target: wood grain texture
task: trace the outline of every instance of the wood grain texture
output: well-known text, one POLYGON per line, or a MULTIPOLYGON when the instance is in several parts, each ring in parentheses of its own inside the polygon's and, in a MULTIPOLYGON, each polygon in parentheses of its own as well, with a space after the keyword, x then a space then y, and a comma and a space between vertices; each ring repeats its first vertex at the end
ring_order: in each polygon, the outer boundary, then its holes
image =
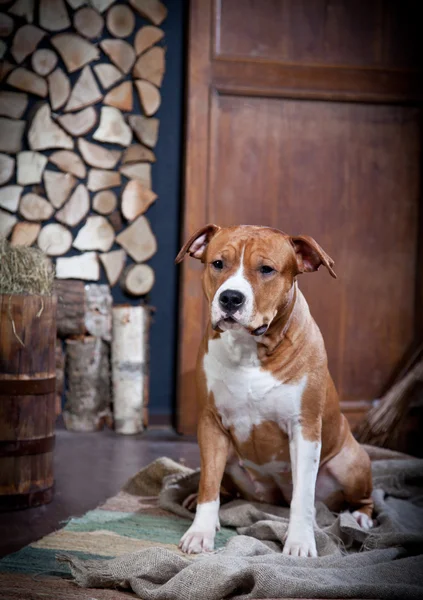
POLYGON ((420 66, 423 49, 417 17, 419 5, 417 1, 381 3, 377 0, 363 0, 331 2, 324 0, 274 0, 264 3, 260 0, 221 0, 216 3, 214 49, 217 55, 253 57, 286 63, 350 66, 369 68, 415 68, 420 66))
MULTIPOLYGON (((0 299, 0 327, 2 343, 2 351, 0 359, 0 508, 14 508, 34 505, 32 494, 47 492, 53 486, 53 460, 55 405, 55 350, 56 328, 56 297, 2 295, 0 299), (20 386, 21 393, 16 393, 20 386)), ((42 503, 41 496, 35 504, 42 503)), ((43 500, 47 500, 47 493, 43 500)))
POLYGON ((57 335, 61 338, 84 335, 85 331, 85 319, 86 305, 84 285, 83 281, 67 281, 55 280, 55 292, 57 296, 57 335))
POLYGON ((418 111, 413 108, 326 103, 304 103, 300 101, 252 98, 246 103, 244 99, 224 96, 215 102, 212 125, 215 132, 210 183, 214 200, 209 206, 209 221, 224 225, 242 222, 272 225, 293 234, 310 234, 335 260, 339 281, 328 281, 323 273, 301 277, 299 281, 326 342, 331 370, 342 399, 377 398, 391 373, 413 339, 414 321, 415 249, 417 237, 417 209, 419 140, 418 135, 418 111), (237 175, 237 165, 242 165, 243 177, 237 175))
MULTIPOLYGON (((421 113, 412 105, 422 98, 422 78, 419 72, 420 42, 415 23, 409 22, 417 3, 340 2, 279 0, 242 2, 238 0, 193 0, 190 7, 184 222, 182 238, 186 239, 198 228, 210 221, 223 225, 246 223, 275 226, 291 233, 312 235, 335 260, 339 281, 329 281, 322 273, 301 276, 300 285, 324 336, 329 356, 329 363, 349 419, 355 423, 366 410, 370 401, 381 393, 415 336, 419 177, 421 151, 419 133, 421 113)), ((207 316, 200 281, 202 264, 189 258, 182 264, 179 356, 178 429, 184 433, 196 433, 196 399, 194 376, 197 351, 207 316)))

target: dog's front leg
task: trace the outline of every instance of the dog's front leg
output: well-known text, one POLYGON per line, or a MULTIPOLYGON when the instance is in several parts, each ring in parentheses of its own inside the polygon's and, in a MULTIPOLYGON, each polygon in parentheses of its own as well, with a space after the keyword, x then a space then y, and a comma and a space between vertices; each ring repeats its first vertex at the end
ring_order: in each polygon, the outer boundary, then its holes
POLYGON ((220 488, 229 450, 229 438, 219 426, 214 415, 206 411, 200 418, 198 426, 198 440, 200 448, 201 462, 201 470, 199 492, 196 513, 193 523, 181 539, 179 546, 183 551, 190 554, 213 550, 216 531, 220 528, 218 513, 220 504, 220 488))
POLYGON ((317 555, 313 526, 314 520, 314 507, 316 480, 319 467, 321 445, 321 441, 309 441, 303 437, 301 424, 295 424, 290 433, 290 443, 289 443, 293 484, 293 493, 290 510, 290 517, 287 535, 282 554, 293 556, 309 557, 316 557, 317 555))

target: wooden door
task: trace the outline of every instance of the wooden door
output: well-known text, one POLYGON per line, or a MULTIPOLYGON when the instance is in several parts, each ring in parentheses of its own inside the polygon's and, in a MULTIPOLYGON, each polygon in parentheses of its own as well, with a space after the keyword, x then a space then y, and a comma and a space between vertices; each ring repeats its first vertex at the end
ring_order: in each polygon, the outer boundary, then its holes
MULTIPOLYGON (((244 223, 274 226, 293 234, 311 234, 335 260, 338 279, 334 281, 324 272, 301 276, 300 285, 325 338, 330 368, 341 397, 343 410, 354 422, 381 393, 416 335, 416 285, 420 180, 420 57, 417 2, 371 0, 192 0, 190 8, 187 133, 183 240, 209 221, 223 226, 244 223)), ((181 433, 194 433, 197 419, 194 373, 197 351, 207 317, 200 279, 202 264, 187 258, 182 266, 179 345, 178 428, 181 433)))

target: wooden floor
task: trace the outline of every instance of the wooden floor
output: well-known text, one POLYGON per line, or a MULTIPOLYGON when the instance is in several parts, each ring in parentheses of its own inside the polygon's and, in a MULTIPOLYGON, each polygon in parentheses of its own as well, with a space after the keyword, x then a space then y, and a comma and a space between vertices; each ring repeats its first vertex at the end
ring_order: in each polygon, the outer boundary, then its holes
POLYGON ((59 425, 56 434, 55 463, 55 474, 56 490, 53 502, 42 507, 0 514, 0 557, 15 551, 61 527, 69 517, 82 515, 118 492, 127 479, 158 457, 167 456, 177 460, 184 459, 186 466, 199 467, 199 450, 194 440, 188 441, 169 430, 154 429, 138 436, 119 436, 109 430, 93 433, 71 433, 59 425))

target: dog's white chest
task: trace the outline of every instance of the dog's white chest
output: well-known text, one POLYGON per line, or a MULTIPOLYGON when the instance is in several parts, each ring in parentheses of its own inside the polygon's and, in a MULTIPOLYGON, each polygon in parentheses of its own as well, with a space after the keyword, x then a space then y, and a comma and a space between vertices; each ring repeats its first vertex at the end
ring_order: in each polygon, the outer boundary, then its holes
POLYGON ((304 376, 296 383, 283 383, 269 372, 262 369, 257 354, 257 342, 246 330, 230 330, 221 334, 220 338, 209 341, 208 352, 204 357, 204 367, 208 390, 213 393, 216 407, 225 428, 233 428, 234 435, 241 442, 247 441, 253 428, 265 421, 275 422, 285 431, 300 418, 301 400, 308 377, 304 376))

